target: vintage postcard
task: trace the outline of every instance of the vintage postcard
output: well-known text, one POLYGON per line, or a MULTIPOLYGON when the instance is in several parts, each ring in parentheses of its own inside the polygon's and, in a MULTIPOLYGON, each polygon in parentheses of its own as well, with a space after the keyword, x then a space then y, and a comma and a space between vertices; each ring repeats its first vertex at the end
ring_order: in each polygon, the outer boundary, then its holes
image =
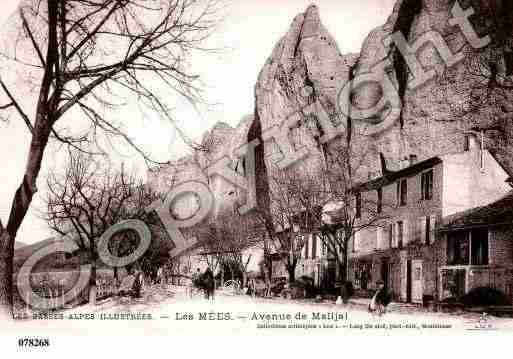
MULTIPOLYGON (((52 349, 63 336, 76 339, 92 334, 115 343, 134 336, 150 343, 181 335, 250 335, 332 337, 358 336, 393 337, 422 333, 434 336, 513 333, 513 4, 507 0, 50 0, 3 0, 0 6, 0 262, 0 335, 7 345, 21 352, 41 353, 52 349)), ((233 351, 232 342, 220 342, 219 351, 233 351)), ((258 353, 250 346, 239 353, 258 353)))

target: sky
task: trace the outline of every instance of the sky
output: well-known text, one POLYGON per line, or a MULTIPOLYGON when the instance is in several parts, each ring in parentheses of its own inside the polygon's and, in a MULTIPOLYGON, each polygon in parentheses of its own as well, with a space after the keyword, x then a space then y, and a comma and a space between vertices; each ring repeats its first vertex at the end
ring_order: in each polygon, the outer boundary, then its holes
MULTIPOLYGON (((311 4, 316 4, 319 8, 321 20, 330 33, 334 36, 342 53, 358 53, 364 39, 372 29, 383 24, 392 11, 395 0, 231 0, 226 10, 226 18, 207 45, 211 47, 222 48, 220 52, 192 59, 191 67, 201 78, 205 86, 204 96, 209 106, 196 110, 183 102, 177 101, 174 114, 179 127, 193 140, 200 141, 201 135, 220 120, 234 126, 245 116, 252 113, 254 106, 254 87, 259 72, 277 42, 287 31, 294 17, 305 10, 311 4)), ((22 178, 30 139, 28 131, 21 120, 14 118, 7 123, 0 122, 0 215, 3 224, 7 221, 13 196, 22 178)), ((179 158, 186 150, 170 124, 153 119, 131 118, 132 126, 129 130, 140 146, 149 151, 159 162, 179 158)), ((45 222, 39 218, 39 212, 43 207, 41 198, 44 194, 42 189, 36 195, 32 206, 18 234, 17 240, 26 243, 34 243, 52 235, 45 222)), ((4 23, 17 7, 18 0, 1 0, 0 5, 0 23, 4 23)), ((58 167, 60 163, 47 153, 38 183, 41 184, 48 169, 58 167)), ((146 169, 141 158, 129 158, 130 165, 144 177, 146 169)), ((123 116, 134 116, 132 112, 127 112, 123 116)))

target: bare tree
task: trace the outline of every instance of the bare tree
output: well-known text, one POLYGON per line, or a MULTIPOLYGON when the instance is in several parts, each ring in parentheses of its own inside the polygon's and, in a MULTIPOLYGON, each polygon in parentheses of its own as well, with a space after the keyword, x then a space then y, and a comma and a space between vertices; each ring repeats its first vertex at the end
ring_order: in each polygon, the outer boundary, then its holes
POLYGON ((221 241, 223 239, 226 256, 225 258, 228 262, 228 264, 234 266, 233 270, 241 273, 242 277, 242 287, 246 286, 248 274, 248 268, 253 256, 251 250, 256 248, 261 245, 261 239, 260 232, 262 229, 261 222, 253 215, 247 215, 241 216, 235 213, 232 215, 223 215, 217 218, 216 223, 223 234, 221 241))
POLYGON ((0 86, 3 94, 0 111, 10 111, 27 125, 31 140, 23 180, 15 194, 6 227, 0 224, 0 305, 4 314, 12 311, 12 262, 16 235, 31 204, 46 148, 50 139, 78 149, 93 147, 92 152, 102 152, 103 143, 119 137, 136 149, 146 160, 150 159, 109 115, 112 109, 119 104, 118 96, 122 94, 153 110, 165 119, 173 121, 165 97, 175 93, 194 103, 201 99, 196 76, 189 73, 187 63, 195 50, 202 50, 202 44, 212 31, 218 19, 218 4, 216 0, 107 0, 103 1, 77 0, 26 0, 19 8, 14 24, 20 29, 13 49, 4 52, 4 57, 24 67, 36 97, 34 108, 26 109, 18 90, 19 85, 9 84, 5 77, 0 77, 0 86), (89 126, 76 126, 76 117, 81 112, 89 126))
POLYGON ((335 259, 339 269, 339 280, 343 283, 347 281, 347 271, 349 247, 350 241, 355 239, 356 234, 366 229, 379 227, 387 217, 385 209, 389 204, 384 203, 382 198, 362 195, 367 190, 361 181, 360 170, 365 168, 364 163, 367 157, 365 153, 360 153, 354 148, 351 139, 346 142, 333 145, 328 153, 326 170, 323 175, 330 184, 330 203, 332 208, 325 208, 323 214, 322 234, 321 238, 330 256, 335 259))
MULTIPOLYGON (((48 176, 47 183, 48 187, 46 219, 53 230, 59 234, 76 242, 81 250, 89 253, 89 260, 92 266, 89 290, 89 302, 94 304, 96 297, 96 272, 98 260, 98 255, 95 243, 108 228, 124 219, 134 219, 147 220, 148 215, 145 210, 158 196, 147 188, 133 176, 127 174, 123 166, 120 171, 114 171, 109 168, 103 168, 88 155, 71 151, 68 163, 62 175, 52 173, 48 176)), ((122 256, 136 245, 137 239, 135 233, 127 230, 116 234, 116 238, 110 242, 114 253, 122 256)), ((151 255, 158 255, 160 251, 151 251, 151 255)))
POLYGON ((223 279, 225 266, 229 268, 232 274, 236 272, 241 273, 242 277, 242 286, 246 285, 248 266, 253 255, 247 251, 261 244, 261 236, 258 235, 262 228, 260 221, 253 216, 241 216, 235 213, 225 213, 217 216, 208 223, 201 226, 196 230, 194 235, 198 238, 199 248, 199 252, 213 272, 220 270, 222 279, 223 279))
POLYGON ((315 169, 308 169, 301 166, 284 169, 272 169, 269 182, 271 204, 268 213, 260 211, 259 215, 265 226, 265 230, 270 238, 270 243, 274 252, 278 253, 283 260, 289 275, 289 281, 294 282, 296 267, 301 257, 301 253, 309 235, 319 230, 321 210, 329 194, 329 184, 324 176, 315 169))
POLYGON ((227 247, 224 239, 226 234, 225 229, 217 225, 214 220, 202 225, 195 231, 198 241, 199 254, 203 261, 205 261, 207 265, 214 274, 220 266, 221 267, 227 255, 227 247))

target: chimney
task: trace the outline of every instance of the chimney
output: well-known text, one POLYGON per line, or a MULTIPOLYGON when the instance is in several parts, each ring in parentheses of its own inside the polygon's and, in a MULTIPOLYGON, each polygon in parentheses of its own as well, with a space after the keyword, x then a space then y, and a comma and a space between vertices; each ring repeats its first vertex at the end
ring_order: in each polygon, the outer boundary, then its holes
POLYGON ((479 139, 478 138, 477 134, 471 133, 466 133, 465 136, 464 147, 464 151, 467 152, 471 151, 471 152, 480 150, 482 145, 481 144, 479 139))
POLYGON ((412 166, 416 164, 418 159, 417 155, 413 154, 410 154, 409 159, 409 166, 412 166))
POLYGON ((480 157, 480 168, 481 172, 485 172, 485 156, 484 158, 485 145, 484 130, 477 131, 476 129, 465 134, 465 138, 464 149, 465 152, 478 152, 480 157))

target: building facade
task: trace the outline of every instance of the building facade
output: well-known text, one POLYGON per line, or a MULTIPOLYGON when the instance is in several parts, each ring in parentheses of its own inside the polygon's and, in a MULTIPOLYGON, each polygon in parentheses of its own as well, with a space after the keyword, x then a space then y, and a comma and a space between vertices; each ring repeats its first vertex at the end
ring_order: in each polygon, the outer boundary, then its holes
MULTIPOLYGON (((320 233, 308 234, 304 241, 304 245, 302 249, 300 257, 295 270, 295 275, 296 279, 305 276, 313 279, 315 286, 319 288, 334 288, 337 275, 337 268, 335 260, 329 253, 320 233)), ((284 278, 288 279, 289 275, 286 269, 285 263, 285 259, 278 256, 273 260, 272 278, 284 278)))
POLYGON ((490 287, 498 289, 505 293, 509 298, 513 297, 513 233, 512 229, 513 217, 513 191, 503 198, 493 203, 448 217, 440 230, 442 248, 441 252, 443 265, 439 269, 439 291, 441 300, 448 297, 458 297, 477 287, 490 287))
MULTIPOLYGON (((478 272, 466 266, 464 275, 459 266, 481 265, 494 267, 496 263, 513 262, 513 253, 509 244, 513 239, 511 224, 503 227, 500 232, 479 231, 474 234, 474 241, 454 238, 470 238, 471 235, 441 231, 447 219, 466 211, 486 206, 500 200, 510 192, 511 186, 507 183, 508 175, 488 151, 481 149, 477 141, 472 141, 460 152, 416 162, 413 156, 410 163, 399 171, 391 172, 357 187, 361 197, 356 206, 375 206, 371 211, 367 208, 355 209, 362 212, 358 223, 370 223, 368 216, 380 216, 370 227, 362 226, 350 241, 348 270, 350 279, 357 289, 371 292, 377 288, 377 282, 382 281, 393 294, 395 301, 422 303, 427 300, 447 297, 447 288, 451 286, 448 274, 456 271, 459 282, 458 287, 460 296, 477 285, 484 284, 483 280, 475 280, 475 285, 470 281, 471 273, 477 278, 478 272), (474 252, 456 251, 455 243, 474 243, 474 252), (462 284, 461 276, 466 276, 466 281, 462 284)), ((497 272, 488 270, 479 272, 482 278, 497 272)), ((492 285, 494 281, 488 281, 488 285, 492 285)))

